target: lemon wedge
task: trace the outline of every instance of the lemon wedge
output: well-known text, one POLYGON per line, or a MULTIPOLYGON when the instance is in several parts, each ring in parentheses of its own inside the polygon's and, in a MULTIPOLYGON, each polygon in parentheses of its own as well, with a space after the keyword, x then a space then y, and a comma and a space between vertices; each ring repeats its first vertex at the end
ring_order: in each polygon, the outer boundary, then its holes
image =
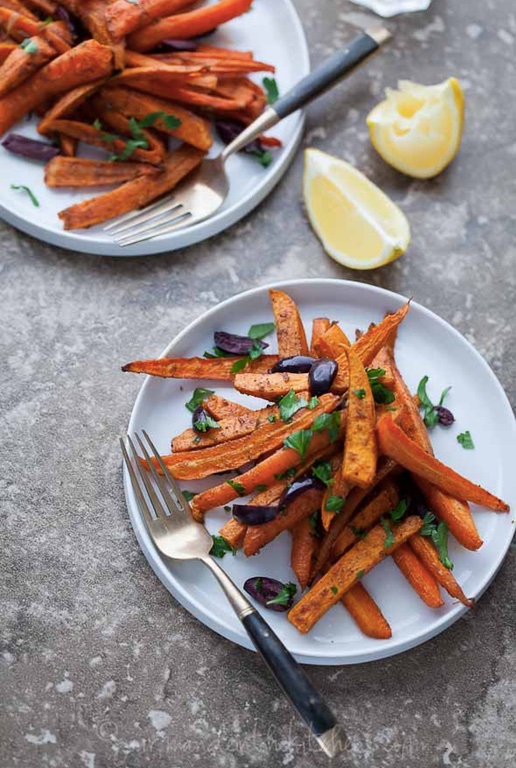
POLYGON ((440 84, 427 86, 404 80, 398 82, 398 90, 386 89, 386 99, 378 104, 367 117, 371 140, 375 148, 384 160, 399 171, 416 178, 429 178, 438 174, 453 160, 459 149, 462 133, 464 113, 464 96, 458 80, 450 78, 440 84))
POLYGON ((303 196, 309 219, 326 252, 338 262, 352 269, 372 269, 386 264, 400 256, 406 249, 410 240, 410 231, 408 221, 402 212, 381 190, 359 171, 343 160, 316 149, 306 149, 304 155, 303 196))

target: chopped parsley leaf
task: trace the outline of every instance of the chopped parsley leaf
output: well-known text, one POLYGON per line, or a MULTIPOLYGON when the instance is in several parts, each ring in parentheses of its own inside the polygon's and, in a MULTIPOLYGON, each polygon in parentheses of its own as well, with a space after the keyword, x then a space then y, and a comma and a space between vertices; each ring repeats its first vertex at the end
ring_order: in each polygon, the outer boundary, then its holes
POLYGON ((445 567, 451 570, 453 569, 453 564, 448 555, 448 527, 443 521, 437 523, 436 519, 432 512, 427 512, 423 519, 423 525, 419 531, 420 535, 431 538, 438 552, 439 558, 445 567))
POLYGON ((285 447, 294 449, 300 456, 302 460, 304 460, 313 434, 312 430, 309 429, 305 430, 300 430, 291 434, 284 439, 284 445, 285 447))
POLYGON ((314 396, 312 397, 311 397, 307 404, 308 409, 312 410, 313 409, 318 406, 320 402, 318 397, 314 396))
POLYGON ((392 509, 390 511, 390 515, 393 521, 397 521, 401 520, 407 511, 408 505, 406 499, 401 499, 397 505, 392 509))
POLYGON ((382 404, 389 405, 396 399, 394 393, 383 384, 379 379, 384 376, 386 372, 384 369, 380 368, 372 369, 370 368, 366 370, 374 399, 377 404, 382 404))
POLYGON ((267 99, 268 104, 270 105, 275 103, 279 97, 279 91, 277 83, 275 78, 269 77, 264 77, 262 82, 266 93, 267 99))
POLYGON ((338 589, 337 587, 332 585, 330 588, 331 592, 335 595, 338 593, 338 589))
POLYGON ((332 511, 338 513, 342 510, 343 506, 344 506, 345 500, 342 496, 334 495, 329 495, 325 503, 325 510, 332 511))
POLYGON ((283 421, 287 423, 291 420, 293 415, 302 408, 306 407, 307 403, 304 399, 297 396, 292 388, 288 393, 281 398, 278 402, 280 412, 280 416, 283 421))
POLYGON ((226 483, 227 484, 240 496, 242 496, 246 495, 246 491, 244 486, 236 481, 232 480, 227 480, 226 483))
POLYGON ((212 535, 213 544, 210 550, 210 554, 218 558, 223 558, 226 554, 230 552, 235 556, 237 551, 236 548, 230 545, 223 536, 217 535, 212 535))
POLYGON ((365 574, 365 570, 361 569, 356 573, 356 577, 357 579, 361 579, 365 574))
POLYGON ((15 190, 19 190, 23 191, 27 193, 32 203, 35 207, 39 207, 40 205, 39 201, 32 191, 28 186, 11 184, 11 189, 15 190))
POLYGON ((475 448, 474 442, 473 441, 469 430, 464 432, 457 435, 457 440, 464 449, 471 450, 475 448))
POLYGON ((214 391, 212 390, 201 388, 196 388, 193 393, 192 398, 184 405, 188 410, 193 413, 196 409, 203 401, 205 399, 214 394, 214 391))
POLYGON ((330 441, 334 442, 338 440, 341 420, 340 412, 336 411, 335 412, 322 414, 316 417, 311 428, 315 431, 320 431, 324 429, 327 429, 329 433, 330 441))
POLYGON ((334 481, 332 474, 332 470, 331 465, 329 461, 319 461, 313 465, 312 470, 312 474, 324 483, 326 486, 330 486, 334 481))
POLYGON ((33 54, 39 51, 39 47, 36 41, 30 38, 27 38, 21 42, 19 47, 27 54, 33 54))
POLYGON ((353 390, 353 393, 357 398, 362 399, 366 396, 366 390, 364 389, 360 389, 356 390, 353 390))
POLYGON ((380 519, 381 524, 384 529, 386 536, 383 546, 386 549, 393 545, 396 540, 388 521, 383 515, 380 519))
POLYGON ((197 495, 196 492, 193 492, 189 490, 182 490, 183 495, 188 502, 189 502, 197 495))
POLYGON ((208 429, 220 429, 220 425, 212 417, 205 413, 204 419, 195 421, 193 425, 197 430, 204 433, 208 431, 208 429))
POLYGON ((362 540, 366 537, 367 533, 367 531, 363 529, 359 529, 351 525, 350 524, 350 529, 354 536, 358 537, 361 541, 362 540))
POLYGON ((277 418, 275 414, 269 414, 267 418, 267 420, 271 423, 273 423, 277 421, 277 418))
POLYGON ((267 601, 266 600, 266 605, 277 604, 284 605, 284 606, 288 605, 292 597, 296 594, 297 590, 297 586, 292 582, 288 582, 284 584, 275 597, 267 601))
POLYGON ((430 399, 426 390, 426 386, 430 377, 424 376, 418 384, 417 393, 421 406, 423 409, 423 419, 427 427, 434 427, 439 421, 439 409, 443 404, 445 398, 451 388, 451 387, 445 388, 442 392, 438 405, 436 407, 430 399))
POLYGON ((248 333, 248 337, 254 340, 260 340, 274 331, 276 327, 274 321, 269 323, 264 323, 252 325, 249 329, 248 333))

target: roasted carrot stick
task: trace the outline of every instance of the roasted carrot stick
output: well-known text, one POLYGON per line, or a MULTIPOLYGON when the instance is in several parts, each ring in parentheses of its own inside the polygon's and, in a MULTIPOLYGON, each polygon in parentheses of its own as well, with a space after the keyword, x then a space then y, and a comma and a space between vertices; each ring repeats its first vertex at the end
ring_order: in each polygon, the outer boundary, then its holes
POLYGON ((335 604, 341 599, 343 595, 367 573, 399 546, 404 543, 420 529, 423 522, 420 517, 410 516, 400 523, 392 525, 389 538, 392 543, 386 546, 388 534, 381 525, 377 525, 369 532, 364 540, 359 541, 332 566, 311 588, 289 612, 288 619, 300 632, 307 633, 321 617, 335 604))
POLYGON ((312 528, 309 517, 305 517, 292 528, 291 566, 302 590, 307 586, 311 570, 311 563, 313 554, 317 543, 312 528))
POLYGON ((219 420, 221 419, 248 415, 247 414, 252 410, 238 403, 229 400, 216 394, 212 394, 203 401, 203 406, 214 419, 219 420))
POLYGON ((76 157, 77 151, 78 141, 68 136, 62 135, 58 135, 58 139, 61 151, 61 155, 66 159, 71 159, 76 157))
POLYGON ((122 183, 142 175, 155 175, 160 172, 157 168, 145 163, 133 163, 100 161, 80 158, 56 156, 45 166, 45 182, 48 187, 80 187, 103 186, 122 183))
POLYGON ((244 540, 244 554, 248 557, 257 553, 261 548, 274 539, 282 532, 293 528, 302 520, 319 509, 323 491, 312 489, 294 499, 288 507, 273 520, 262 525, 248 526, 244 540))
POLYGON ((105 15, 107 26, 112 35, 116 39, 120 39, 155 20, 177 13, 187 6, 192 5, 195 0, 141 0, 137 3, 129 3, 125 0, 115 0, 106 10, 105 15))
POLYGON ((308 355, 308 347, 303 325, 297 306, 292 298, 282 291, 271 289, 269 293, 276 324, 276 330, 278 346, 278 353, 280 358, 296 355, 308 355))
POLYGON ((255 411, 250 411, 246 414, 222 419, 218 423, 218 428, 213 428, 202 434, 192 428, 188 428, 172 439, 172 451, 176 453, 191 450, 199 450, 208 446, 217 445, 250 435, 257 429, 266 424, 275 422, 279 417, 279 408, 275 405, 255 411))
POLYGON ((39 35, 27 39, 28 43, 25 47, 17 46, 0 68, 0 97, 4 95, 18 86, 48 62, 57 56, 55 49, 47 42, 43 36, 39 35))
POLYGON ((184 145, 170 155, 165 162, 162 173, 155 177, 143 176, 128 182, 114 190, 87 201, 71 206, 58 214, 67 230, 90 227, 122 214, 144 206, 152 200, 169 191, 196 166, 202 161, 203 153, 192 147, 184 145))
POLYGON ((339 325, 334 322, 326 331, 319 340, 318 348, 319 356, 335 359, 344 355, 346 350, 352 345, 345 333, 339 325))
MULTIPOLYGON (((482 540, 479 535, 468 504, 464 501, 454 498, 444 491, 439 489, 421 477, 414 476, 414 480, 421 490, 431 510, 443 521, 447 524, 450 531, 461 544, 468 549, 476 551, 482 544, 482 540)), ((400 425, 405 433, 424 450, 433 455, 433 450, 427 429, 420 414, 419 409, 401 375, 391 350, 387 349, 383 351, 384 357, 382 366, 392 377, 397 406, 400 410, 400 425)))
POLYGON ((18 46, 12 43, 6 42, 0 42, 0 64, 3 64, 13 51, 17 50, 18 46))
POLYGON ((151 50, 162 41, 168 38, 183 39, 199 36, 244 13, 250 8, 253 0, 219 0, 219 2, 212 5, 202 7, 189 12, 165 17, 154 23, 129 36, 128 41, 128 47, 137 51, 146 51, 151 50))
POLYGON ((350 522, 344 529, 336 541, 333 548, 333 555, 338 558, 368 531, 373 525, 377 523, 381 516, 385 514, 395 507, 399 500, 399 493, 394 483, 388 479, 380 487, 378 491, 353 517, 350 522))
POLYGON ((42 135, 46 135, 52 132, 52 126, 54 121, 65 118, 73 113, 99 88, 104 84, 107 78, 106 77, 101 79, 95 80, 72 89, 68 92, 63 94, 45 114, 37 127, 38 132, 42 135))
POLYGON ((352 347, 348 347, 345 352, 348 358, 349 389, 348 400, 348 421, 342 468, 342 477, 345 482, 367 489, 375 476, 377 460, 377 449, 375 433, 375 403, 367 373, 360 359, 352 347))
POLYGON ((330 326, 330 320, 327 318, 314 318, 312 322, 312 331, 310 345, 310 355, 316 358, 324 356, 319 354, 318 343, 320 339, 328 329, 330 326))
POLYGON ((0 7, 0 28, 5 30, 10 37, 16 41, 20 42, 29 37, 37 35, 42 26, 41 22, 30 17, 30 16, 20 14, 15 8, 0 7))
MULTIPOLYGON (((186 75, 203 73, 207 71, 207 66, 203 63, 186 63, 181 59, 177 59, 166 61, 162 57, 150 56, 132 51, 125 51, 125 62, 126 66, 138 70, 142 69, 151 70, 159 70, 176 73, 180 78, 184 80, 186 75)), ((121 78, 119 74, 116 79, 118 83, 121 78)))
POLYGON ((440 607, 445 604, 439 590, 439 583, 435 577, 422 562, 411 547, 407 544, 404 544, 392 553, 393 560, 399 569, 419 596, 429 607, 434 608, 440 607))
MULTIPOLYGON (((276 482, 278 476, 300 465, 300 456, 297 450, 290 448, 282 448, 243 474, 239 475, 238 480, 242 495, 252 493, 258 485, 270 486, 276 482)), ((202 520, 205 512, 215 507, 227 504, 238 497, 239 493, 234 487, 227 483, 222 483, 196 495, 191 504, 193 514, 196 520, 202 520)), ((314 434, 310 441, 306 456, 307 459, 319 457, 326 449, 333 447, 327 429, 314 434)), ((340 438, 345 431, 345 418, 343 418, 339 434, 340 438)))
POLYGON ((177 479, 200 479, 215 473, 239 467, 256 459, 268 451, 278 449, 290 435, 301 430, 308 430, 316 418, 322 414, 331 412, 335 407, 337 400, 332 394, 326 394, 319 397, 319 405, 312 409, 304 408, 296 412, 287 424, 280 420, 274 423, 265 422, 249 437, 245 437, 205 448, 201 451, 183 452, 161 457, 166 466, 177 479))
POLYGON ((28 8, 19 0, 3 0, 0 4, 1 7, 14 11, 19 14, 35 21, 39 21, 38 17, 28 8))
POLYGON ((433 544, 428 538, 419 534, 412 536, 409 540, 410 546, 426 567, 434 576, 440 585, 447 591, 449 595, 459 600, 468 607, 473 607, 475 600, 466 597, 463 591, 450 570, 443 565, 433 544))
POLYGON ((350 614, 363 633, 367 636, 376 639, 389 639, 392 635, 392 631, 390 626, 377 604, 361 582, 358 582, 341 596, 341 602, 350 614))
MULTIPOLYGON (((236 375, 234 381, 234 387, 242 393, 271 401, 275 401, 288 393, 292 390, 297 394, 307 391, 309 388, 308 374, 255 372, 251 373, 241 373, 236 375)), ((280 353, 280 357, 285 356, 280 353)))
POLYGON ((349 485, 343 482, 341 477, 342 455, 341 451, 330 460, 331 478, 331 482, 328 483, 325 491, 321 508, 321 522, 324 530, 328 530, 333 518, 337 513, 335 509, 332 509, 332 503, 331 499, 335 500, 335 498, 344 500, 350 491, 349 485))
POLYGON ((117 110, 126 116, 140 120, 153 113, 160 113, 164 115, 175 117, 182 122, 178 127, 174 128, 167 127, 166 119, 159 117, 154 124, 157 129, 200 149, 206 151, 211 147, 212 141, 209 123, 203 117, 194 114, 180 105, 145 94, 140 93, 124 88, 115 88, 109 87, 102 90, 100 97, 107 108, 117 110))
MULTIPOLYGON (((209 359, 201 358, 162 358, 140 361, 135 361, 122 366, 122 371, 126 372, 141 373, 166 378, 199 379, 207 379, 229 381, 236 376, 231 371, 236 362, 242 359, 238 357, 209 359)), ((246 367, 254 371, 266 370, 277 362, 277 356, 264 355, 248 363, 246 367)))
POLYGON ((222 527, 218 533, 232 546, 239 549, 243 546, 245 536, 247 528, 247 526, 234 518, 230 518, 222 527))
POLYGON ((379 419, 377 426, 377 432, 379 448, 384 455, 389 456, 410 471, 432 483, 443 490, 459 498, 479 504, 493 510, 503 512, 509 511, 509 506, 502 500, 498 498, 480 486, 473 483, 426 452, 405 434, 401 428, 395 423, 388 413, 379 419))
POLYGON ((63 54, 49 63, 14 91, 0 99, 0 135, 7 130, 26 114, 51 98, 84 83, 93 81, 108 75, 112 69, 112 53, 110 49, 97 43, 93 40, 88 40, 63 54))

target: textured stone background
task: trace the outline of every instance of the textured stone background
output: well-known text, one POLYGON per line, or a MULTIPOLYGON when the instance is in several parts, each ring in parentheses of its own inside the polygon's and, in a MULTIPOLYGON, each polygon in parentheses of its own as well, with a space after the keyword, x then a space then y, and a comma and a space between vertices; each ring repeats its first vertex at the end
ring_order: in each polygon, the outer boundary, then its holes
MULTIPOLYGON (((176 332, 203 311, 236 292, 282 278, 326 276, 360 279, 411 295, 457 326, 490 362, 514 403, 516 375, 514 343, 516 196, 515 177, 516 17, 512 0, 435 0, 429 12, 396 20, 397 38, 377 59, 310 109, 306 142, 353 160, 401 204, 412 222, 413 242, 404 258, 375 273, 350 273, 327 258, 305 222, 300 201, 301 156, 260 209, 222 236, 182 252, 131 260, 103 259, 59 251, 0 225, 2 377, 1 397, 2 475, 1 615, 0 764, 4 768, 46 766, 156 768, 239 766, 324 766, 328 761, 314 750, 253 654, 232 646, 196 622, 172 600, 153 575, 136 544, 125 511, 116 436, 123 433, 141 380, 119 375, 119 362, 160 352, 176 332), (384 88, 402 77, 435 83, 453 73, 462 80, 468 102, 467 128, 459 158, 437 181, 421 183, 397 176, 371 151, 363 119, 384 88)), ((494 585, 472 615, 419 649, 374 665, 309 670, 314 682, 331 697, 351 737, 352 751, 335 763, 342 766, 508 768, 516 762, 514 607, 515 552, 511 551, 494 585)), ((313 64, 347 40, 366 15, 345 0, 296 0, 309 38, 313 64)))

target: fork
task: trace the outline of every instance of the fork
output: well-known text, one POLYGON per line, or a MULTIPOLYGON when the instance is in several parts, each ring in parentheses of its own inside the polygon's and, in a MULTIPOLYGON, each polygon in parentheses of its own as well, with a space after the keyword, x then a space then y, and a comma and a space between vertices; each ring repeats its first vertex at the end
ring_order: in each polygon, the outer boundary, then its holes
POLYGON ((391 36, 388 30, 381 26, 366 31, 356 38, 344 49, 335 53, 313 72, 307 75, 288 92, 265 111, 243 131, 214 159, 206 159, 176 188, 174 193, 142 209, 125 214, 104 228, 121 247, 132 245, 185 227, 189 227, 210 217, 221 207, 229 192, 229 181, 225 169, 225 164, 229 157, 249 144, 281 120, 309 103, 335 84, 344 76, 379 50, 380 46, 389 40, 391 36))
POLYGON ((135 438, 152 474, 155 483, 143 468, 133 440, 128 435, 127 439, 133 462, 122 438, 120 442, 124 461, 138 505, 154 544, 161 554, 176 560, 200 560, 217 579, 233 609, 242 623, 253 643, 294 708, 309 727, 314 737, 327 755, 332 758, 346 747, 347 742, 332 712, 312 684, 300 666, 270 627, 225 572, 210 555, 212 537, 203 525, 194 521, 189 505, 147 433, 142 429, 143 435, 164 476, 159 474, 141 437, 136 433, 135 438))

